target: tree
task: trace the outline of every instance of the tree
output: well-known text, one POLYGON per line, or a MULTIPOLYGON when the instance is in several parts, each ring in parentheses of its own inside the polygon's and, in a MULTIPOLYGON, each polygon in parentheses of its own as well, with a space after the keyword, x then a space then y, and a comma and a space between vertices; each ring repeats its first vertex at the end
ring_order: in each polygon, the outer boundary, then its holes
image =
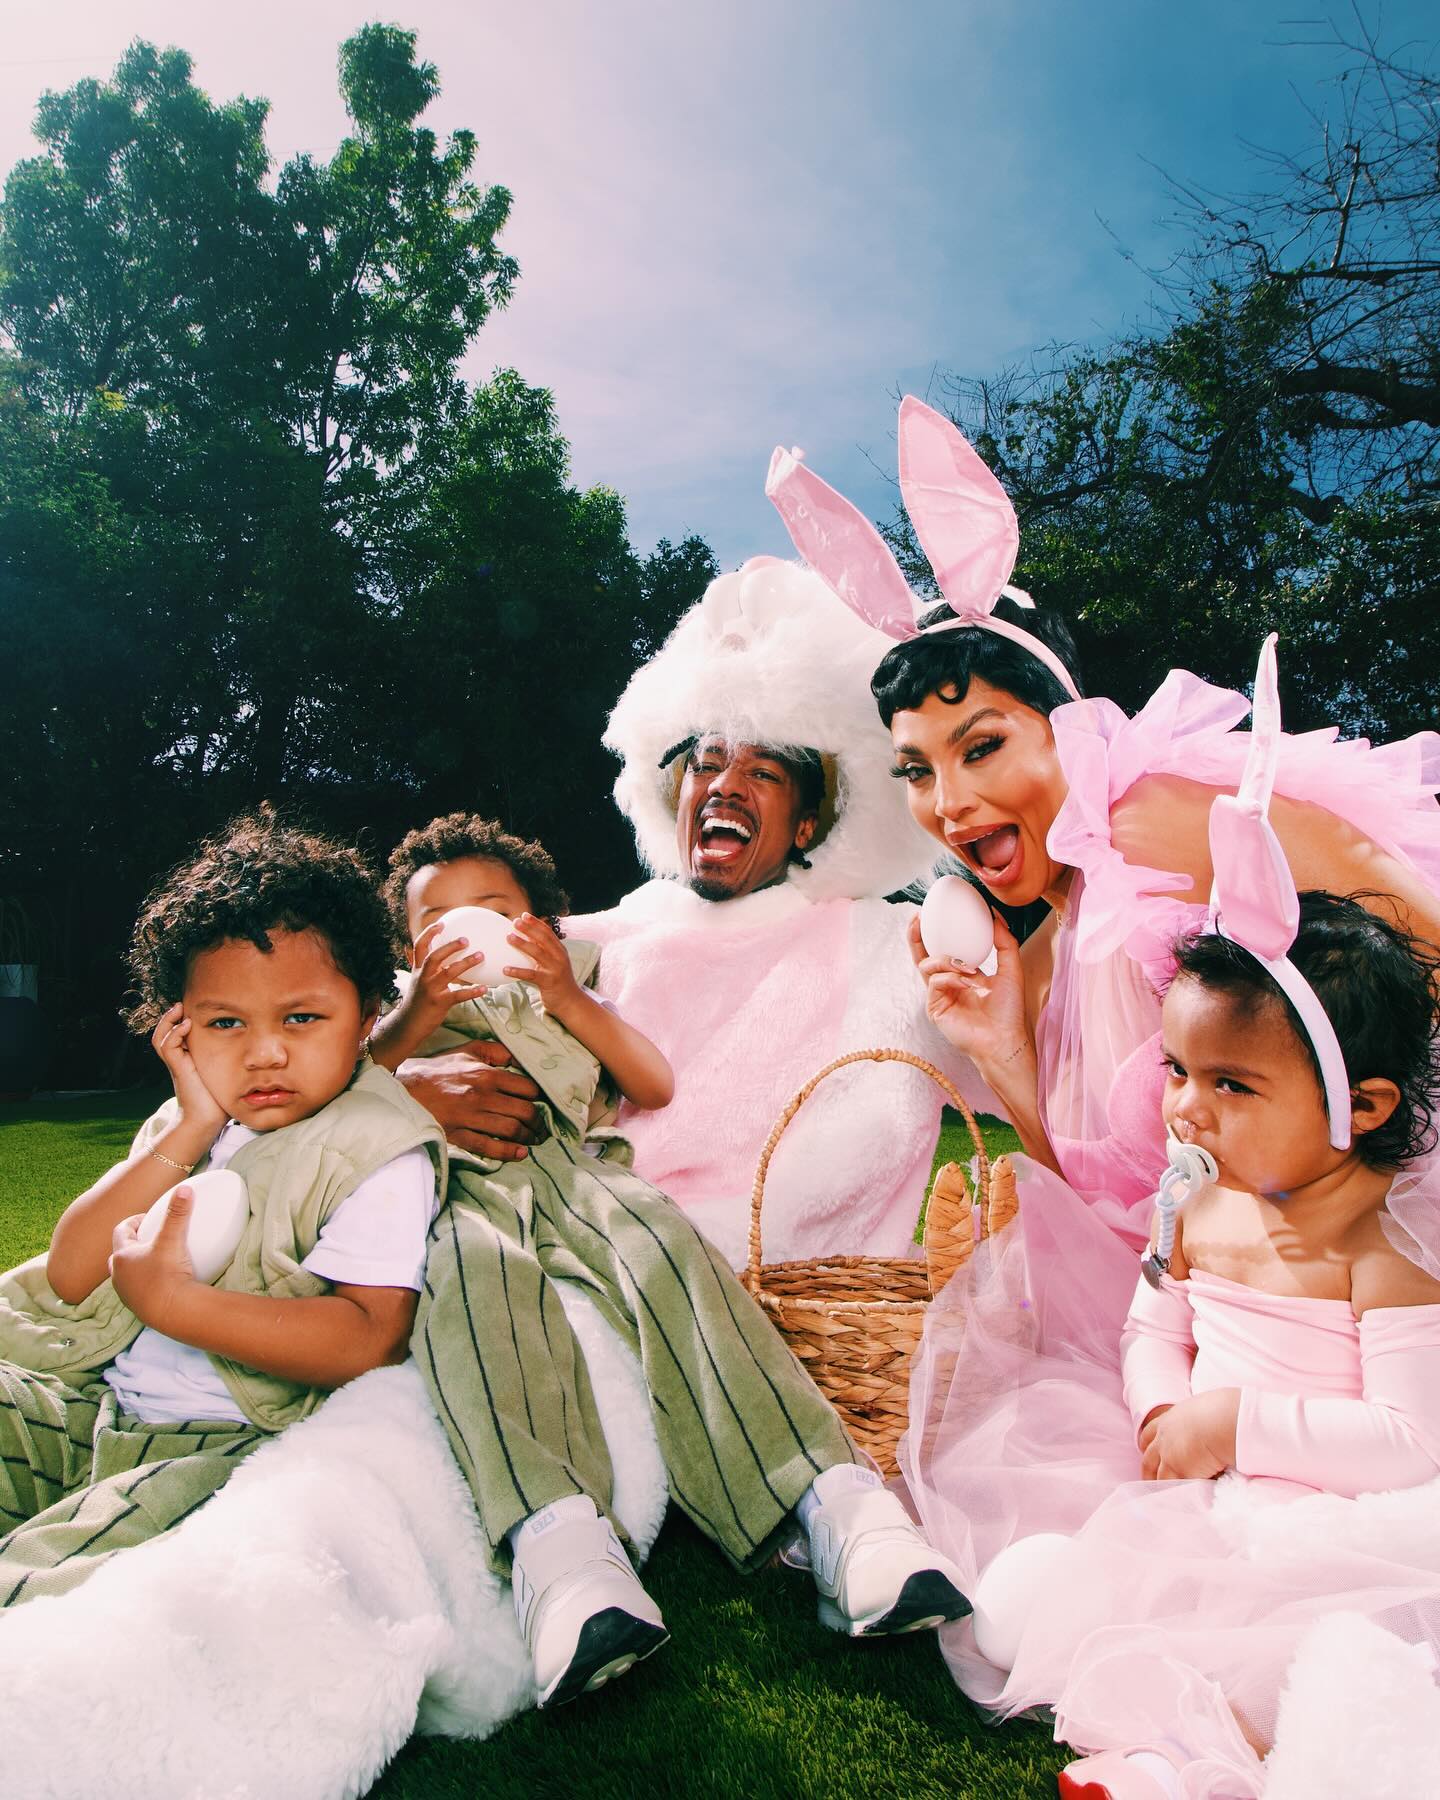
MULTIPOLYGON (((1352 47, 1336 36, 1330 46, 1347 59, 1336 80, 1334 117, 1317 116, 1313 155, 1268 159, 1275 185, 1241 203, 1182 190, 1191 244, 1161 284, 1161 324, 1094 351, 1063 347, 995 378, 949 377, 944 401, 1010 490, 1023 525, 1019 579, 1075 618, 1092 688, 1134 707, 1171 666, 1182 664, 1232 686, 1248 682, 1260 633, 1280 629, 1287 714, 1296 727, 1334 721, 1373 735, 1400 735, 1433 722, 1432 671, 1440 648, 1436 585, 1440 537, 1434 502, 1440 470, 1439 166, 1440 82, 1383 56, 1368 39, 1352 47)), ((924 568, 903 515, 888 530, 917 579, 924 568)))
POLYGON ((624 884, 634 860, 604 798, 612 774, 598 741, 605 713, 641 653, 697 595, 714 563, 701 543, 635 556, 618 495, 574 490, 551 396, 508 370, 472 393, 458 373, 461 356, 518 278, 498 239, 512 203, 505 189, 475 182, 476 139, 462 130, 442 144, 420 121, 439 84, 410 32, 371 24, 341 46, 338 74, 352 130, 327 162, 298 156, 271 178, 261 100, 217 104, 195 86, 185 53, 134 43, 108 83, 85 81, 39 105, 40 153, 11 172, 0 211, 0 629, 21 701, 0 720, 0 889, 73 924, 47 975, 107 1015, 118 993, 117 954, 140 890, 206 828, 262 797, 303 802, 319 823, 368 836, 378 852, 430 810, 488 804, 521 830, 545 832, 581 897, 599 904, 624 884))
POLYGON ((1320 526, 1359 493, 1437 494, 1440 484, 1440 80, 1434 72, 1385 53, 1357 10, 1352 37, 1331 25, 1308 44, 1340 61, 1328 110, 1312 112, 1315 142, 1299 157, 1268 153, 1268 188, 1237 200, 1182 189, 1184 213, 1196 240, 1184 266, 1193 281, 1207 278, 1273 298, 1278 324, 1271 370, 1276 403, 1299 450, 1292 505, 1320 526))

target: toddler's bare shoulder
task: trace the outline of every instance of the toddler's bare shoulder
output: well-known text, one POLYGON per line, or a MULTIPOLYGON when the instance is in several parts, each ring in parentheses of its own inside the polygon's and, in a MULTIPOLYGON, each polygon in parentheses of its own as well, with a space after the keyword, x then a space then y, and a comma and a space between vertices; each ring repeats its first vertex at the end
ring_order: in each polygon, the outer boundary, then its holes
POLYGON ((1346 1248, 1351 1260, 1351 1292, 1353 1309, 1358 1317, 1374 1308, 1440 1305, 1440 1283, 1392 1244, 1385 1231, 1383 1210, 1376 1210, 1355 1223, 1348 1236, 1346 1248))

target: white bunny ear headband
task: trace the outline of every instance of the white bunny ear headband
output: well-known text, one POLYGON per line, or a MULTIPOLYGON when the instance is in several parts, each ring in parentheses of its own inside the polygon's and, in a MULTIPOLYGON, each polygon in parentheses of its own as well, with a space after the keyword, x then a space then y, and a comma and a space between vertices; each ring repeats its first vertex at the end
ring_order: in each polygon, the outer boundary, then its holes
POLYGON ((1059 657, 1035 635, 992 614, 1001 594, 1030 607, 1029 597, 1007 585, 1018 552, 1018 523, 1003 488, 953 423, 911 395, 905 397, 899 412, 899 475, 907 513, 955 617, 921 629, 916 618, 917 603, 897 562, 871 523, 857 509, 804 465, 799 451, 775 450, 765 486, 797 549, 811 568, 852 611, 893 640, 902 641, 944 630, 979 628, 1007 638, 1041 661, 1073 699, 1080 697, 1073 678, 1059 657))
POLYGON ((1287 956, 1299 927, 1299 899, 1286 858, 1268 817, 1281 736, 1275 644, 1273 632, 1262 645, 1255 683, 1249 753, 1237 796, 1220 795, 1213 802, 1208 823, 1213 879, 1207 927, 1247 950, 1276 982, 1298 1016, 1319 1063, 1329 1122, 1330 1143, 1340 1151, 1351 1144, 1351 1096, 1345 1061, 1334 1027, 1310 984, 1287 956))

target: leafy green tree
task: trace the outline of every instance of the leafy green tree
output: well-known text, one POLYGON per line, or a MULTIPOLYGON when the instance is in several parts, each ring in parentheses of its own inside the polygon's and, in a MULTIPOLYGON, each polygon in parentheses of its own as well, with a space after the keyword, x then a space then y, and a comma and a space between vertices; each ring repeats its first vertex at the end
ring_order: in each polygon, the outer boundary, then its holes
MULTIPOLYGON (((1347 58, 1313 156, 1276 163, 1276 187, 1238 203, 1187 196, 1191 247, 1162 291, 1169 311, 1158 330, 1128 333, 1101 351, 1060 349, 993 379, 951 378, 944 402, 1010 490, 1023 526, 1018 579, 1075 620, 1091 689, 1135 707, 1177 663, 1228 685, 1246 685, 1263 631, 1280 630, 1287 715, 1296 727, 1332 722, 1376 736, 1401 735, 1434 723, 1433 670, 1440 659, 1440 516, 1440 168, 1433 157, 1440 85, 1426 70, 1402 68, 1369 44, 1332 43, 1347 58)), ((928 576, 903 515, 888 530, 917 580, 928 576)))
POLYGON ((551 397, 508 370, 471 392, 459 360, 518 276, 499 243, 511 196, 475 180, 476 139, 463 130, 442 142, 420 121, 439 84, 409 31, 370 24, 341 46, 338 77, 352 129, 328 161, 300 155, 271 178, 263 101, 215 102, 195 86, 186 54, 134 43, 110 79, 44 96, 36 120, 41 152, 12 170, 0 209, 0 631, 22 701, 0 723, 0 889, 69 922, 50 974, 113 1019, 120 945, 139 890, 203 830, 262 797, 296 801, 334 829, 366 832, 375 851, 440 807, 486 805, 550 840, 581 900, 607 901, 634 872, 626 837, 604 798, 613 775, 599 741, 605 713, 637 660, 697 595, 714 562, 696 541, 637 558, 615 493, 574 489, 551 397))

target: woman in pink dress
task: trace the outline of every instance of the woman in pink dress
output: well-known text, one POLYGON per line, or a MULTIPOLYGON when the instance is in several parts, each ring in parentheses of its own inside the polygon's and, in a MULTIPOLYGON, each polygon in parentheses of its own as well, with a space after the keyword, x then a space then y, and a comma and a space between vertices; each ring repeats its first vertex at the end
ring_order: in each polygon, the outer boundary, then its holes
MULTIPOLYGON (((1115 1474, 1120 1339, 1166 1158, 1159 1013, 1177 939, 1203 927, 1214 874, 1208 836, 1212 801, 1238 786, 1249 749, 1245 698, 1174 670, 1136 717, 1080 695, 1068 635, 1055 616, 1002 597, 1018 538, 1005 494, 949 422, 909 398, 900 418, 901 482, 909 513, 948 604, 918 618, 902 576, 871 527, 792 456, 772 463, 771 490, 802 553, 843 599, 898 640, 872 682, 913 815, 998 898, 1016 906, 1044 898, 1053 915, 1021 949, 997 922, 998 972, 992 977, 916 955, 937 1026, 971 1057, 1019 1131, 1023 1144, 1021 1225, 988 1248, 936 1304, 915 1372, 906 1475, 929 1532, 974 1575, 1017 1537, 1082 1529, 1115 1474), (1004 1475, 1024 1463, 1044 1471, 1044 1480, 1014 1484, 1004 1475)), ((1440 945, 1440 739, 1429 733, 1379 748, 1328 731, 1276 739, 1270 819, 1295 888, 1394 898, 1371 903, 1419 937, 1440 945)), ((1124 1748, 1173 1730, 1175 1710, 1211 1710, 1234 1767, 1224 1788, 1195 1772, 1188 1793, 1257 1793, 1258 1760, 1224 1703, 1225 1680, 1181 1655, 1171 1686, 1149 1681, 1133 1707, 1105 1707, 1128 1688, 1117 1668, 1071 1695, 1060 1716, 1061 1735, 1087 1749, 1124 1748)), ((1063 1696, 1027 1688, 980 1656, 968 1628, 947 1633, 946 1653, 966 1692, 1003 1715, 1063 1696)), ((1272 1639, 1260 1659, 1273 1669, 1283 1646, 1272 1639)), ((1286 1619, 1283 1647, 1293 1648, 1300 1620, 1286 1619)), ((1166 1504, 1192 1487, 1148 1490, 1166 1504)), ((1248 1729, 1261 1741, 1270 1721, 1251 1717, 1248 1729)))

